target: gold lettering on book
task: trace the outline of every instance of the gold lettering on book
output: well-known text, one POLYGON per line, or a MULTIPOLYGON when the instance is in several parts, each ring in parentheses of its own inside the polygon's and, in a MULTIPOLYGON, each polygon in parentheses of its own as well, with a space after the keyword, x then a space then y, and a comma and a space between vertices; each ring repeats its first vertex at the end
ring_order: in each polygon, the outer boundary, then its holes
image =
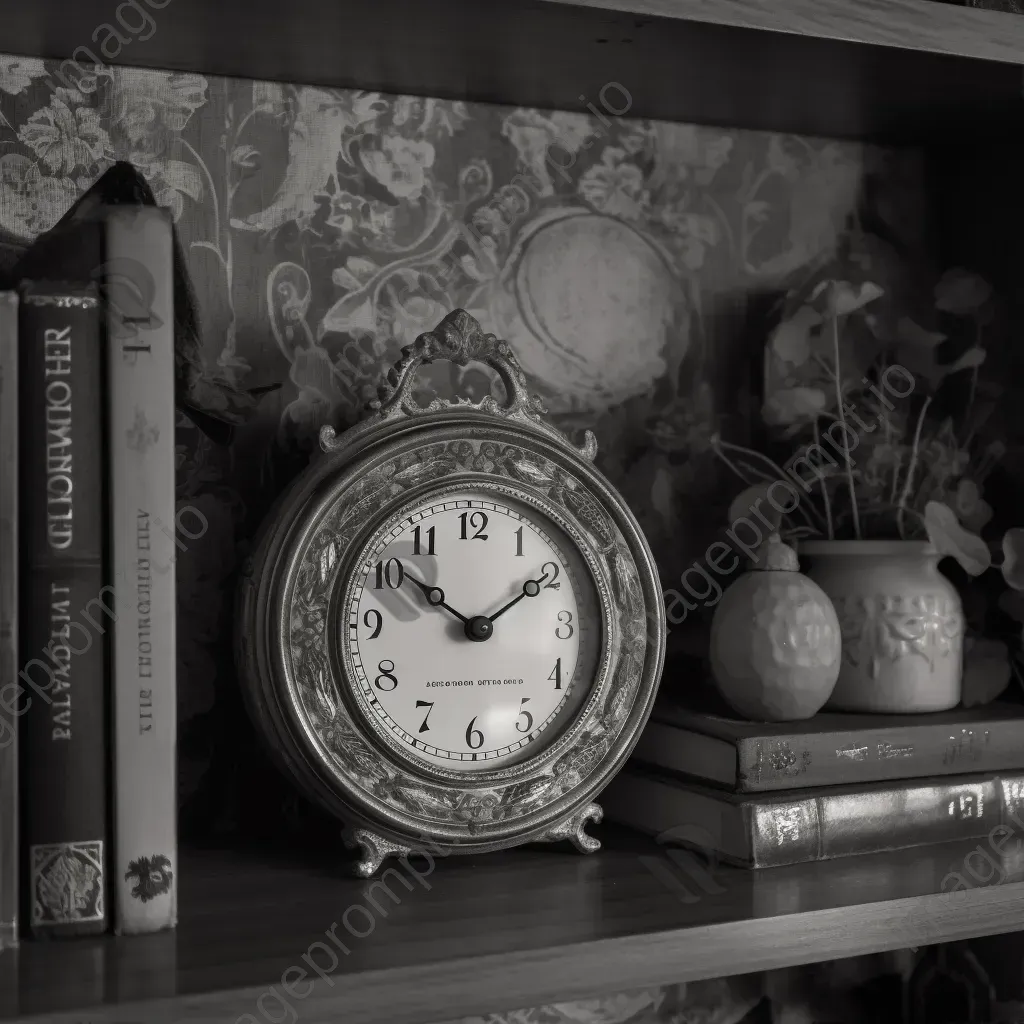
POLYGON ((53 679, 52 690, 54 700, 50 702, 52 721, 51 740, 71 740, 71 678, 70 674, 71 650, 68 641, 70 630, 70 587, 57 583, 50 583, 50 640, 46 652, 53 663, 52 675, 53 679))
POLYGON ((72 434, 72 391, 70 383, 64 379, 70 375, 72 355, 71 328, 69 326, 59 329, 45 329, 44 334, 44 375, 47 381, 44 390, 45 403, 47 523, 48 542, 54 550, 66 550, 72 543, 73 517, 72 434))
POLYGON ((141 688, 139 691, 139 732, 142 734, 151 731, 153 727, 152 719, 153 717, 152 710, 153 706, 151 689, 141 688))
POLYGON ((887 743, 879 743, 877 746, 877 756, 881 759, 906 758, 913 756, 915 747, 911 746, 897 747, 887 743))
MULTIPOLYGON (((149 555, 138 554, 136 565, 136 608, 137 664, 139 677, 143 679, 152 678, 151 602, 152 596, 152 570, 149 555)), ((136 552, 149 552, 151 548, 151 531, 150 516, 145 510, 139 509, 137 513, 136 526, 136 552)))
POLYGON ((847 747, 836 749, 836 756, 841 759, 856 761, 866 760, 870 749, 866 746, 857 747, 852 745, 847 747))

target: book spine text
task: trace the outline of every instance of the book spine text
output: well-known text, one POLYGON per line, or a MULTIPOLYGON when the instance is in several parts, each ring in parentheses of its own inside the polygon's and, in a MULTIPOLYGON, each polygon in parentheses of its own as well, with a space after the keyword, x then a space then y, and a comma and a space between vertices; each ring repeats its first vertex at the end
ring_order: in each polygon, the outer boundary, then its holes
POLYGON ((21 733, 22 803, 29 928, 39 937, 103 932, 107 922, 105 893, 107 844, 106 637, 114 611, 104 579, 103 362, 99 301, 94 288, 39 283, 23 286, 20 315, 22 461, 20 466, 23 551, 21 648, 16 692, 21 733))
POLYGON ((107 282, 107 304, 111 493, 111 575, 118 597, 118 618, 112 639, 115 733, 115 932, 129 934, 174 927, 177 913, 175 560, 177 551, 175 497, 173 281, 171 223, 165 211, 152 207, 112 208, 106 223, 107 271, 133 281, 107 282), (123 294, 131 297, 130 307, 117 301, 123 294))

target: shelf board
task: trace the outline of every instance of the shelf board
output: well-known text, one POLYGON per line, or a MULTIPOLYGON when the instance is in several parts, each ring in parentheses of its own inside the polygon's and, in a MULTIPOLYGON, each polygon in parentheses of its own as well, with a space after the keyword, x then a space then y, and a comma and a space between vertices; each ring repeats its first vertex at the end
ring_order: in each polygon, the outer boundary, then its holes
POLYGON ((932 0, 790 0, 768 4, 761 0, 543 0, 546 2, 631 15, 701 22, 726 27, 788 33, 801 36, 1017 64, 1024 63, 1019 44, 1024 37, 1024 26, 1010 24, 1006 14, 951 4, 938 5, 932 0))
MULTIPOLYGON (((632 116, 843 137, 914 142, 994 135, 1021 112, 1024 18, 921 0, 682 0, 292 0, 284 11, 276 0, 170 0, 152 13, 154 28, 142 30, 121 47, 115 62, 149 67, 579 111, 589 102, 599 107, 602 87, 616 81, 627 89, 630 100, 612 98, 609 106, 632 116)), ((112 14, 108 0, 35 0, 6 10, 0 50, 64 60, 90 41, 112 14)))
MULTIPOLYGON (((262 1021, 256 1000, 291 967, 308 968, 300 958, 332 927, 348 948, 333 974, 307 982, 288 974, 304 998, 290 998, 303 1024, 343 1020, 348 1024, 420 1024, 633 988, 757 971, 884 950, 1017 930, 1024 927, 1024 867, 996 883, 949 895, 941 887, 977 842, 754 872, 718 867, 706 891, 683 873, 654 842, 604 828, 605 850, 588 858, 560 848, 534 847, 481 857, 440 859, 421 884, 401 868, 409 884, 389 876, 396 902, 367 882, 340 877, 337 867, 248 852, 184 851, 180 862, 181 920, 177 933, 50 943, 27 942, 0 955, 0 1019, 45 1016, 49 1024, 128 1022, 222 1024, 249 1012, 262 1021), (352 937, 342 917, 356 905, 348 920, 365 938, 352 937)), ((270 995, 265 1001, 270 1016, 283 1016, 270 995)), ((313 959, 329 968, 327 955, 317 949, 313 959)))

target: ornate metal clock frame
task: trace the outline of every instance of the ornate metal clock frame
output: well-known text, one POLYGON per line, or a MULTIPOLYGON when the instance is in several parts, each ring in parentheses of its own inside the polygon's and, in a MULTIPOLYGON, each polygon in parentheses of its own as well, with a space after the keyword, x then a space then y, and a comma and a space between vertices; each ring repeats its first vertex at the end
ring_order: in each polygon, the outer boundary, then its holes
POLYGON ((411 854, 428 842, 449 853, 485 852, 533 841, 571 840, 582 852, 593 852, 601 843, 585 832, 585 823, 602 818, 594 798, 623 764, 650 712, 663 665, 666 629, 662 597, 652 556, 636 520, 610 484, 591 464, 598 446, 590 431, 579 449, 543 418, 543 406, 528 392, 525 377, 507 343, 485 333, 469 314, 458 309, 404 350, 365 420, 338 437, 330 426, 320 430, 321 452, 278 502, 243 573, 237 617, 236 649, 249 711, 279 763, 304 792, 345 822, 347 842, 362 847, 361 876, 373 875, 387 855, 411 854), (578 549, 599 594, 601 640, 596 677, 572 682, 586 690, 574 714, 552 741, 533 756, 504 768, 461 773, 419 761, 360 708, 352 679, 351 655, 332 627, 356 582, 354 558, 398 509, 459 486, 511 497, 547 516, 578 549), (480 361, 497 372, 507 393, 504 407, 490 396, 480 402, 436 400, 422 408, 410 397, 418 369, 442 358, 461 365, 480 361))

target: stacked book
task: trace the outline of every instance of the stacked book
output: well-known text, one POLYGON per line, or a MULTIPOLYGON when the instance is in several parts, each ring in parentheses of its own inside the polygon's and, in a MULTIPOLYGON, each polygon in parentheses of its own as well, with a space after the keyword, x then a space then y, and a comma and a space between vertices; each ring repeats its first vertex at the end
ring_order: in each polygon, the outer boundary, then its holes
POLYGON ((919 715, 821 713, 803 722, 758 723, 733 719, 726 712, 698 710, 667 702, 656 708, 625 770, 611 783, 601 799, 607 818, 699 851, 713 861, 761 868, 966 839, 985 839, 998 827, 1024 838, 1024 706, 1008 703, 919 715))
MULTIPOLYGON (((173 926, 176 920, 176 800, 175 557, 176 553, 173 265, 174 243, 169 215, 154 205, 104 203, 111 182, 102 180, 58 225, 38 240, 19 266, 17 287, 0 295, 0 926, 0 941, 16 941, 19 928, 41 938, 104 932, 135 933, 173 926)), ((111 174, 133 180, 134 171, 120 164, 111 174)))

